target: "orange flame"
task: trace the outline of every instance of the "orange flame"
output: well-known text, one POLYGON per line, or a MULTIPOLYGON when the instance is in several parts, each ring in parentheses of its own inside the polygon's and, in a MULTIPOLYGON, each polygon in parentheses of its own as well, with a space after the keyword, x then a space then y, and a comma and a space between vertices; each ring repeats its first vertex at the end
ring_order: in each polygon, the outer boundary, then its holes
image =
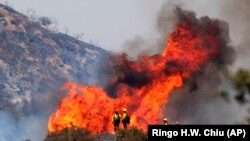
POLYGON ((116 57, 116 61, 119 66, 136 74, 141 74, 151 80, 139 87, 134 87, 126 83, 119 82, 115 80, 126 78, 125 74, 118 77, 111 83, 117 83, 118 87, 116 92, 117 98, 110 98, 105 90, 97 86, 85 86, 71 82, 68 82, 62 87, 68 91, 68 96, 62 99, 56 112, 52 114, 49 120, 48 127, 49 132, 61 131, 64 128, 74 126, 87 129, 93 132, 112 132, 113 128, 111 118, 115 108, 121 109, 126 107, 131 118, 131 124, 141 128, 146 131, 148 124, 154 124, 161 123, 163 118, 163 107, 167 104, 168 96, 173 89, 177 87, 182 87, 183 83, 183 80, 190 78, 193 73, 199 71, 207 62, 212 61, 218 57, 220 50, 220 38, 219 27, 215 21, 209 21, 207 25, 193 24, 189 21, 185 21, 181 20, 176 26, 175 30, 169 34, 166 44, 167 44, 165 50, 160 54, 152 56, 145 56, 141 57, 136 61, 129 61, 126 57, 122 56, 116 57))

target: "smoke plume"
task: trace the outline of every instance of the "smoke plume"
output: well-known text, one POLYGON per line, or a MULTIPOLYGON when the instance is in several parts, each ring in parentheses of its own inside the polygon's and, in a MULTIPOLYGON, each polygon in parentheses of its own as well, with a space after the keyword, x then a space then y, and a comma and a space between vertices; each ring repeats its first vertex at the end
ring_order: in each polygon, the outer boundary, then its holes
MULTIPOLYGON (((229 83, 230 68, 234 63, 236 59, 236 53, 239 57, 239 52, 243 53, 246 48, 249 40, 244 40, 250 36, 243 36, 249 30, 247 22, 240 23, 242 17, 241 14, 245 15, 244 16, 243 20, 247 21, 250 18, 247 18, 249 11, 246 5, 250 3, 244 2, 240 1, 237 5, 243 8, 243 14, 242 11, 234 12, 233 11, 237 10, 236 6, 230 2, 222 6, 223 11, 229 15, 225 20, 230 22, 230 24, 223 21, 219 20, 222 34, 221 38, 222 46, 221 55, 216 59, 217 61, 212 62, 205 66, 202 71, 197 74, 190 80, 186 81, 183 88, 180 88, 172 92, 168 103, 165 108, 166 108, 165 116, 170 118, 171 123, 178 121, 184 124, 235 124, 240 122, 245 112, 242 107, 235 103, 231 96, 232 96, 234 91, 230 82, 229 83), (221 90, 225 90, 229 91, 229 102, 224 100, 219 94, 221 90), (240 17, 240 19, 233 19, 237 22, 232 22, 229 17, 235 18, 236 17, 240 17), (240 31, 238 27, 243 29, 241 34, 234 34, 240 31), (234 36, 242 37, 243 40, 239 40, 234 36), (241 44, 236 44, 237 39, 241 44), (232 14, 237 14, 233 16, 232 14), (234 114, 237 112, 239 114, 234 114)), ((190 15, 194 23, 203 21, 201 20, 208 17, 195 18, 195 13, 191 12, 185 12, 184 14, 190 15)), ((246 62, 239 61, 241 65, 246 64, 246 62)), ((236 60, 237 69, 239 66, 236 60)))
POLYGON ((147 55, 154 55, 159 53, 162 52, 166 44, 166 39, 168 35, 168 33, 172 31, 174 27, 177 20, 176 16, 174 14, 175 9, 177 5, 175 2, 170 2, 170 1, 163 4, 163 5, 159 12, 159 13, 156 18, 155 26, 155 30, 157 31, 156 37, 152 37, 148 39, 146 39, 140 36, 137 36, 127 41, 123 47, 123 52, 126 53, 129 59, 134 60, 138 59, 140 56, 147 55))
MULTIPOLYGON (((231 97, 233 90, 229 81, 230 70, 232 65, 236 66, 235 68, 242 66, 246 67, 249 51, 248 50, 250 40, 248 34, 250 30, 249 21, 249 11, 250 3, 246 0, 239 2, 233 1, 223 2, 221 8, 221 17, 226 21, 216 19, 220 27, 220 40, 222 49, 218 58, 214 61, 206 65, 202 70, 189 80, 185 81, 184 87, 173 91, 167 104, 165 116, 170 118, 171 122, 179 121, 188 124, 229 124, 236 123, 242 120, 242 116, 244 112, 240 106, 233 102, 225 102, 219 95, 220 91, 225 89, 231 92, 228 98, 232 101, 231 97), (240 114, 235 114, 236 111, 240 114), (226 116, 228 118, 221 118, 226 116)), ((132 58, 138 58, 138 56, 157 54, 162 51, 168 34, 174 27, 177 21, 184 17, 188 17, 192 24, 198 24, 205 25, 209 23, 210 18, 206 17, 197 18, 194 12, 180 10, 176 4, 168 2, 163 5, 159 13, 157 23, 157 28, 159 32, 159 38, 151 43, 138 36, 126 44, 125 51, 128 52, 128 56, 132 58), (136 51, 131 54, 131 50, 136 51)), ((140 83, 136 82, 138 84, 148 80, 140 79, 146 77, 138 75, 133 75, 132 77, 136 80, 140 81, 140 83)), ((113 92, 114 88, 111 88, 111 92, 113 92)))
POLYGON ((249 37, 250 29, 250 10, 249 12, 250 5, 250 1, 248 0, 235 1, 233 0, 230 0, 226 1, 222 1, 219 3, 221 7, 219 10, 219 16, 221 17, 230 23, 229 28, 230 26, 230 33, 231 39, 237 53, 237 57, 236 61, 234 65, 234 69, 236 69, 240 67, 250 69, 249 61, 250 45, 250 35, 249 37))

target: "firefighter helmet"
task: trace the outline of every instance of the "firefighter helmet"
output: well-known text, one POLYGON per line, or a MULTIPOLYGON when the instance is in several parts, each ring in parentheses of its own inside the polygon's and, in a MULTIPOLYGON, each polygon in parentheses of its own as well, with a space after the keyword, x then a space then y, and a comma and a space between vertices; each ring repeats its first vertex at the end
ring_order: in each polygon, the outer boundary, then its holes
POLYGON ((169 120, 166 118, 164 118, 163 121, 166 122, 169 120))
POLYGON ((122 108, 124 109, 121 111, 126 112, 127 111, 126 108, 122 108))

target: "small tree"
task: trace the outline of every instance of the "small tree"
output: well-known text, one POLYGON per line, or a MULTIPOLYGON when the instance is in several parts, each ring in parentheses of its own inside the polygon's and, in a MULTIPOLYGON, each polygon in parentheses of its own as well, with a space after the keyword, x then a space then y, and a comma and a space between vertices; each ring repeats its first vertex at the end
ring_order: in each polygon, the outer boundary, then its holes
POLYGON ((238 93, 237 94, 235 98, 239 101, 237 102, 243 103, 247 100, 246 99, 247 94, 250 94, 250 72, 248 70, 244 69, 239 69, 232 78, 232 83, 233 81, 234 86, 238 93))
POLYGON ((44 17, 39 17, 38 21, 42 24, 42 25, 47 26, 51 25, 52 23, 51 19, 48 17, 46 17, 42 16, 44 17))
POLYGON ((31 9, 27 9, 26 13, 27 17, 28 17, 32 20, 36 20, 37 18, 35 10, 31 9))
MULTIPOLYGON (((231 80, 234 85, 234 87, 237 93, 236 94, 235 98, 239 103, 244 104, 249 104, 250 88, 250 71, 246 69, 244 69, 240 68, 242 69, 237 70, 235 74, 233 75, 231 80)), ((250 113, 249 115, 246 119, 244 123, 250 124, 250 113)))

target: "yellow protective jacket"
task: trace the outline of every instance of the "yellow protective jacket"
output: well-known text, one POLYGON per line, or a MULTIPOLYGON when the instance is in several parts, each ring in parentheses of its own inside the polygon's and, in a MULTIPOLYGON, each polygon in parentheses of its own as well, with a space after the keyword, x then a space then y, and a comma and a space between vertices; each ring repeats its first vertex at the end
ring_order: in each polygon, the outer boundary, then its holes
POLYGON ((116 114, 114 113, 112 118, 112 122, 116 121, 120 121, 121 116, 119 115, 121 114, 116 114))
POLYGON ((122 116, 122 120, 123 120, 129 115, 127 113, 123 113, 122 116))

